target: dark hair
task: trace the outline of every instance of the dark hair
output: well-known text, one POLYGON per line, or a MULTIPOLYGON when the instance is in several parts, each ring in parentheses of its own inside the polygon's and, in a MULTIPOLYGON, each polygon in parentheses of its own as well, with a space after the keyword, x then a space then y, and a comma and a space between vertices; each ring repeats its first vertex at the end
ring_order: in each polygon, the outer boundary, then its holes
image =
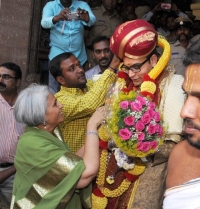
POLYGON ((10 62, 8 62, 1 64, 0 67, 4 67, 8 69, 8 70, 12 70, 14 72, 16 80, 17 79, 21 79, 22 77, 22 72, 20 67, 14 63, 10 62))
POLYGON ((73 56, 73 54, 69 52, 65 52, 65 53, 60 54, 53 58, 50 62, 50 71, 53 77, 56 78, 58 76, 62 76, 62 69, 60 68, 61 62, 67 59, 71 56, 73 56))
POLYGON ((109 38, 106 36, 98 36, 92 40, 92 45, 91 43, 92 49, 93 52, 94 50, 94 44, 98 43, 102 41, 106 41, 110 42, 110 38, 109 38))
POLYGON ((191 46, 187 48, 183 58, 183 63, 186 67, 191 64, 195 64, 200 63, 200 40, 198 40, 196 41, 190 45, 191 46))

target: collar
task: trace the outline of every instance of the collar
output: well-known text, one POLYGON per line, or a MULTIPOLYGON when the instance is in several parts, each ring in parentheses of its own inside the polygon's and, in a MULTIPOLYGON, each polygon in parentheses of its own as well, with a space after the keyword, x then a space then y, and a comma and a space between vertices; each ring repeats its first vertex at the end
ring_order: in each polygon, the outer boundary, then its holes
MULTIPOLYGON (((101 8, 103 15, 107 15, 108 16, 107 13, 106 9, 104 8, 103 3, 100 8, 101 8)), ((117 15, 117 11, 115 10, 114 10, 112 15, 110 16, 109 17, 116 16, 117 15)))
MULTIPOLYGON (((75 7, 75 3, 79 0, 72 0, 72 2, 69 8, 74 8, 75 7)), ((61 4, 60 0, 55 0, 57 4, 58 4, 62 7, 64 8, 65 7, 61 4)))
POLYGON ((70 88, 62 86, 61 85, 61 90, 59 91, 64 92, 76 95, 84 94, 88 91, 88 87, 86 83, 86 86, 83 90, 83 91, 79 88, 70 88))

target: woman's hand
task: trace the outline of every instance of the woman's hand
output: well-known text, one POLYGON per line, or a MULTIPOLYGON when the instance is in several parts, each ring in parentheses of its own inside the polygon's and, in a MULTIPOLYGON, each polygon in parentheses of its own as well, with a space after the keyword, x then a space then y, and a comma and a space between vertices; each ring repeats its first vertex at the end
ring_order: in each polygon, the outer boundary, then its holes
POLYGON ((102 122, 105 118, 105 106, 103 106, 98 108, 97 108, 95 112, 93 114, 91 118, 89 119, 88 124, 88 128, 92 126, 92 127, 96 127, 97 128, 102 122))

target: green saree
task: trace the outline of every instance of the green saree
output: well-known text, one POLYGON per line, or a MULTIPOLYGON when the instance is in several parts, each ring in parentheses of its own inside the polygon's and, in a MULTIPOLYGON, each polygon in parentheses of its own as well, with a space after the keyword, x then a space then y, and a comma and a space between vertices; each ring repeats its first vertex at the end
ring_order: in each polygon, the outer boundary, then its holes
POLYGON ((71 152, 67 145, 51 134, 45 131, 35 128, 27 127, 25 133, 21 136, 18 144, 14 163, 17 171, 15 176, 13 190, 13 196, 11 204, 11 208, 18 209, 53 209, 57 208, 62 209, 75 209, 90 208, 91 204, 90 200, 91 188, 90 184, 86 189, 77 190, 76 186, 81 175, 85 168, 85 166, 82 159, 71 152))

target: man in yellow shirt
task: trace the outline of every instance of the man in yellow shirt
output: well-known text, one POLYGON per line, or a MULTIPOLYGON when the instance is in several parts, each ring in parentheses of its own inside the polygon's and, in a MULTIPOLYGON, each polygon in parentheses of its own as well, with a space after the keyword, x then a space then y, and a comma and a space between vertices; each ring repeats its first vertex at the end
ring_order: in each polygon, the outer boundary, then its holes
POLYGON ((111 85, 115 80, 116 76, 113 70, 119 65, 119 60, 116 56, 113 59, 108 70, 105 70, 101 77, 94 83, 91 79, 87 82, 84 71, 77 58, 73 54, 69 53, 64 53, 57 56, 51 61, 50 65, 50 69, 51 73, 54 77, 61 85, 61 90, 54 95, 63 106, 62 112, 63 112, 65 119, 63 123, 60 126, 61 131, 64 139, 67 143, 72 151, 75 152, 83 145, 85 138, 86 125, 88 120, 96 109, 104 104, 105 100, 108 90, 111 85))

